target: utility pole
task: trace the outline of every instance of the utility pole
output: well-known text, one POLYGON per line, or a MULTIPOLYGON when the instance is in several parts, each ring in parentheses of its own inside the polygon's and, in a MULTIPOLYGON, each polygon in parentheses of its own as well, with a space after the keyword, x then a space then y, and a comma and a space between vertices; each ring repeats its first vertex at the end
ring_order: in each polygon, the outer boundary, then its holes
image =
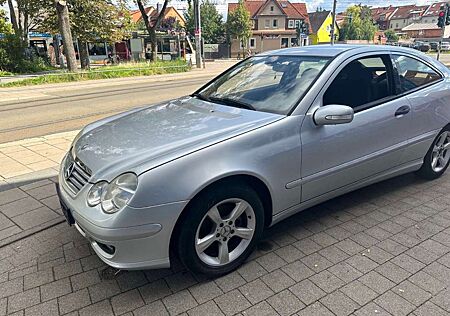
POLYGON ((332 18, 331 35, 331 45, 334 45, 335 41, 335 32, 336 18, 336 14, 337 0, 333 0, 333 5, 332 18))
POLYGON ((196 65, 197 69, 202 67, 202 47, 201 42, 202 44, 201 33, 201 24, 200 9, 200 5, 199 0, 195 0, 193 1, 194 5, 194 17, 195 31, 196 53, 196 65))

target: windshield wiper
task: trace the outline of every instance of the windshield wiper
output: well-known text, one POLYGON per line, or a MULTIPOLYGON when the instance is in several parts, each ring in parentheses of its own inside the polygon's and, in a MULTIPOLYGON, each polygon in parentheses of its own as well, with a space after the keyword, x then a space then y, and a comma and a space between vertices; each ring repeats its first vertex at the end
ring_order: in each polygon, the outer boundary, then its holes
POLYGON ((209 99, 210 101, 214 101, 225 105, 239 108, 251 110, 256 111, 256 109, 251 105, 247 103, 239 101, 234 99, 223 97, 210 97, 209 99))
POLYGON ((211 100, 205 96, 200 93, 195 93, 193 94, 192 95, 192 96, 197 98, 201 100, 210 102, 211 100))

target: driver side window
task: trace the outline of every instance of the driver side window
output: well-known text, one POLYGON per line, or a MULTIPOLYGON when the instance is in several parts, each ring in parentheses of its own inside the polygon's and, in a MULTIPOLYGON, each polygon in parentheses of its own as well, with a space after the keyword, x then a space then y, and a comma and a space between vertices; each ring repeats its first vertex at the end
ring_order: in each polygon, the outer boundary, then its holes
POLYGON ((391 87, 390 77, 389 59, 381 56, 372 56, 358 59, 351 62, 343 68, 326 91, 323 98, 323 105, 335 104, 351 106, 355 111, 363 109, 367 105, 393 95, 391 87))

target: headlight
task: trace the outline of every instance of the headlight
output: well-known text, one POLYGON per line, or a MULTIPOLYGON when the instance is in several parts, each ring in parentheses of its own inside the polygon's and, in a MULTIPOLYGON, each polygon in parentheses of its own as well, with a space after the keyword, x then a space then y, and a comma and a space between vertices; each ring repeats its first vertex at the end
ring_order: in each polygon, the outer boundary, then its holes
POLYGON ((102 181, 93 185, 93 186, 88 193, 87 197, 87 201, 89 206, 95 206, 101 203, 101 200, 102 194, 108 184, 106 181, 102 181))
POLYGON ((101 182, 96 183, 89 191, 87 199, 90 206, 101 204, 103 211, 107 213, 115 213, 121 209, 129 202, 136 192, 138 181, 137 176, 133 173, 125 173, 114 179, 111 183, 101 182))

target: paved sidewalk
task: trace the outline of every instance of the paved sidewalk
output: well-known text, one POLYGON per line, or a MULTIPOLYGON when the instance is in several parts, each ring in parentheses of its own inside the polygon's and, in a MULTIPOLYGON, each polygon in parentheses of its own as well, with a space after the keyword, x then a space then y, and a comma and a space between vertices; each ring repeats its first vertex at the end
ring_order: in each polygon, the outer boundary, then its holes
POLYGON ((54 183, 59 169, 60 162, 67 151, 77 131, 73 131, 7 143, 0 144, 0 247, 62 222, 64 220, 56 194, 54 183))
POLYGON ((73 139, 79 131, 72 131, 17 141, 0 144, 0 186, 2 181, 17 182, 25 175, 39 171, 48 171, 56 174, 60 162, 65 154, 68 150, 73 139))
MULTIPOLYGON (((77 231, 63 223, 0 249, 0 315, 68 315, 73 316, 96 315, 248 315, 407 315, 420 316, 450 315, 450 173, 434 182, 424 182, 411 175, 402 176, 358 191, 333 200, 290 218, 272 228, 246 264, 235 272, 215 280, 209 280, 185 271, 176 261, 172 269, 111 273, 77 231)), ((19 191, 39 199, 38 191, 52 194, 49 182, 40 182, 37 189, 23 188, 19 191)), ((7 200, 0 197, 1 208, 13 202, 7 200)), ((5 192, 14 199, 26 198, 5 192)), ((25 203, 12 209, 21 209, 29 205, 25 203)))

